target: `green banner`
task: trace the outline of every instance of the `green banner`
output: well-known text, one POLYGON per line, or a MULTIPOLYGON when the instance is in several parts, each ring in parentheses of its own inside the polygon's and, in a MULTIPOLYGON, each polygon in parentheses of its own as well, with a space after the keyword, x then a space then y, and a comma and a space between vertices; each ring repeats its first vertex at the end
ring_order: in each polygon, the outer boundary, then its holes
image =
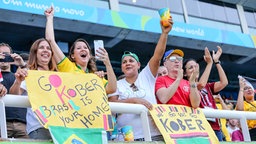
POLYGON ((70 128, 58 126, 49 126, 49 128, 54 144, 105 144, 109 143, 107 141, 106 131, 102 130, 104 129, 94 128, 70 128))

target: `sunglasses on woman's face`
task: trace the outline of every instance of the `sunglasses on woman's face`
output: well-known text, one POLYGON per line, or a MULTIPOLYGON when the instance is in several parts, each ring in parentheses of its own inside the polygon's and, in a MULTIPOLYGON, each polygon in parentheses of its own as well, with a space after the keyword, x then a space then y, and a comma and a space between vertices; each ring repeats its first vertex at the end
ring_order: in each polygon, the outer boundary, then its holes
POLYGON ((252 89, 252 87, 244 87, 244 91, 246 91, 250 89, 251 91, 252 89))
POLYGON ((181 61, 183 60, 183 58, 179 56, 172 56, 168 58, 170 59, 169 60, 172 62, 175 62, 176 60, 181 61))

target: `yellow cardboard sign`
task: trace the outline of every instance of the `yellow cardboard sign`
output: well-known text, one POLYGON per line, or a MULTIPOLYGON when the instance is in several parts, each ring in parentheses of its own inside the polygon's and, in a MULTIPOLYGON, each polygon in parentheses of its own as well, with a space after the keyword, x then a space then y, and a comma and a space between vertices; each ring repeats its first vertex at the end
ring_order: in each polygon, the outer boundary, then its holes
POLYGON ((111 112, 108 102, 108 98, 102 81, 99 77, 94 74, 87 74, 67 73, 44 71, 37 71, 29 70, 26 78, 26 82, 29 99, 34 113, 42 124, 43 124, 47 129, 48 125, 69 127, 72 128, 103 128, 106 130, 113 129, 113 125, 112 121, 111 112))
POLYGON ((218 144, 219 142, 213 130, 210 125, 207 121, 203 113, 200 108, 196 109, 191 108, 191 107, 176 105, 153 105, 153 110, 149 111, 154 120, 157 126, 164 138, 165 142, 165 143, 172 144, 187 144, 191 143, 196 144, 218 144))

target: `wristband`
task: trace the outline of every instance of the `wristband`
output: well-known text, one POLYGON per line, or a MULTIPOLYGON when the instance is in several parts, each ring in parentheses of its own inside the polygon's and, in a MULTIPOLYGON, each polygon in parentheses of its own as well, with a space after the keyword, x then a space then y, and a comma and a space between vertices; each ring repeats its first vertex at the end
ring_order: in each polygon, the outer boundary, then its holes
POLYGON ((222 62, 219 61, 215 62, 215 64, 222 64, 220 63, 222 62))
POLYGON ((197 86, 197 84, 195 83, 191 84, 190 85, 191 88, 196 88, 197 86))

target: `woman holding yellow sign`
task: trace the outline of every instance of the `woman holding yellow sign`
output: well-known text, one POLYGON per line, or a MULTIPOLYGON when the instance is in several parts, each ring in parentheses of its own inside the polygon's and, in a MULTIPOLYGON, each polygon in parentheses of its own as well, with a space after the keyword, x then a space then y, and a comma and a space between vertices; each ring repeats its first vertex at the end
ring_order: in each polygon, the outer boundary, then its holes
MULTIPOLYGON (((58 70, 57 69, 56 64, 53 58, 53 52, 51 47, 49 43, 46 39, 42 38, 37 40, 31 45, 30 52, 28 63, 27 61, 28 69, 33 70, 54 71, 58 70)), ((45 129, 36 117, 35 113, 33 112, 31 108, 28 108, 26 117, 27 125, 26 127, 29 137, 33 139, 40 139, 47 140, 51 139, 51 136, 49 130, 45 129)), ((27 90, 25 81, 25 77, 28 75, 26 67, 25 69, 18 69, 15 74, 16 79, 14 83, 10 89, 10 94, 25 95, 27 95, 27 90)))

